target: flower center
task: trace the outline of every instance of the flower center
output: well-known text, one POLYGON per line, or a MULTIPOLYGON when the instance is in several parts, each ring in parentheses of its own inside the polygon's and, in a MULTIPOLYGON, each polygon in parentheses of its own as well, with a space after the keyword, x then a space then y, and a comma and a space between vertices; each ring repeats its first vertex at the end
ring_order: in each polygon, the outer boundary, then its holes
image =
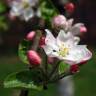
POLYGON ((68 56, 69 50, 68 46, 67 48, 63 43, 62 46, 61 45, 58 52, 59 56, 65 57, 67 54, 68 56))

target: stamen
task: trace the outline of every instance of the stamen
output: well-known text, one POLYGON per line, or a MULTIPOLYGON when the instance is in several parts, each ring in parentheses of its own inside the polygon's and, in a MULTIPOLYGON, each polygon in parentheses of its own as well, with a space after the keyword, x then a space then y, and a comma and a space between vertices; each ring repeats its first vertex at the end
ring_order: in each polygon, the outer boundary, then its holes
POLYGON ((68 56, 69 50, 69 48, 64 46, 64 44, 62 44, 62 45, 59 49, 58 53, 60 56, 65 57, 67 54, 68 56))

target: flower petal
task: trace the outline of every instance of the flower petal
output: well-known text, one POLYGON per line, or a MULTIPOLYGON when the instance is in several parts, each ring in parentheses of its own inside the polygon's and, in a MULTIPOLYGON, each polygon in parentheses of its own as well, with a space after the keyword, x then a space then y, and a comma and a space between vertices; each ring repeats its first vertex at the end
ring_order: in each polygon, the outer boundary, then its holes
POLYGON ((64 30, 60 30, 60 31, 57 37, 57 42, 59 43, 60 42, 64 42, 71 38, 72 36, 73 35, 69 32, 67 33, 66 34, 64 30))
POLYGON ((71 31, 73 35, 79 35, 80 33, 80 27, 85 25, 82 23, 78 23, 73 26, 72 27, 70 30, 70 33, 71 31))
POLYGON ((67 55, 65 59, 64 57, 65 62, 69 63, 70 64, 77 64, 83 61, 87 61, 88 60, 92 57, 92 53, 87 49, 85 45, 78 45, 74 47, 73 47, 70 51, 68 55, 67 55))
POLYGON ((74 37, 72 33, 70 32, 66 33, 62 30, 61 30, 57 37, 57 45, 60 46, 63 44, 67 45, 69 47, 73 46, 79 43, 80 39, 79 37, 74 37))
POLYGON ((55 45, 56 44, 56 40, 54 36, 52 34, 48 29, 45 30, 47 33, 45 41, 45 44, 48 45, 55 45))
POLYGON ((58 54, 55 48, 53 48, 50 46, 47 45, 43 47, 44 50, 46 54, 50 57, 58 57, 58 54))
POLYGON ((65 30, 70 30, 72 26, 74 19, 70 19, 68 20, 67 21, 67 25, 65 30))

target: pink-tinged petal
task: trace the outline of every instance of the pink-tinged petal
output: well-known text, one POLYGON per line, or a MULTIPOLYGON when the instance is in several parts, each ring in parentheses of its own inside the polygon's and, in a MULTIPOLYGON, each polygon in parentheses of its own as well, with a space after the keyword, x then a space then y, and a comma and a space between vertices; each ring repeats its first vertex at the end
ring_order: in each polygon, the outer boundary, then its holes
POLYGON ((64 57, 65 62, 69 63, 70 65, 77 64, 82 63, 80 62, 86 61, 90 59, 91 59, 92 55, 92 53, 85 47, 87 46, 82 45, 78 45, 74 47, 69 51, 69 53, 66 57, 65 59, 64 57))

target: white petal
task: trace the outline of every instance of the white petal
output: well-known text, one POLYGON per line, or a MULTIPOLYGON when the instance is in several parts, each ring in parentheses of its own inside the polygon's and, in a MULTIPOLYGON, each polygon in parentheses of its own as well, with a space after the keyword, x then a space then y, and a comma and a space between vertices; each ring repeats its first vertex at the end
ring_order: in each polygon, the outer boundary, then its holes
POLYGON ((52 34, 48 29, 44 30, 47 32, 45 42, 46 45, 55 45, 56 44, 56 40, 54 36, 52 34))
POLYGON ((47 45, 43 47, 44 50, 46 54, 50 57, 58 57, 58 55, 56 49, 51 47, 51 46, 50 46, 47 45), (55 51, 54 52, 54 50, 55 50, 55 51))
POLYGON ((82 23, 78 23, 74 25, 70 30, 70 33, 71 31, 73 35, 79 35, 80 33, 80 27, 85 25, 82 23))
POLYGON ((74 37, 74 44, 76 45, 80 42, 80 38, 78 37, 74 37))
POLYGON ((70 51, 68 55, 66 57, 65 59, 64 57, 65 61, 66 62, 70 64, 77 64, 81 62, 89 60, 92 56, 92 53, 87 49, 85 45, 78 45, 74 47, 73 47, 70 51))
POLYGON ((57 37, 57 43, 59 41, 64 42, 69 39, 71 38, 69 37, 73 37, 72 36, 70 32, 66 33, 65 32, 64 30, 60 30, 60 31, 57 37))
POLYGON ((70 47, 75 45, 78 44, 79 40, 80 40, 79 37, 77 38, 73 36, 71 32, 66 33, 62 30, 61 30, 57 37, 57 45, 60 46, 63 44, 64 44, 70 47))

